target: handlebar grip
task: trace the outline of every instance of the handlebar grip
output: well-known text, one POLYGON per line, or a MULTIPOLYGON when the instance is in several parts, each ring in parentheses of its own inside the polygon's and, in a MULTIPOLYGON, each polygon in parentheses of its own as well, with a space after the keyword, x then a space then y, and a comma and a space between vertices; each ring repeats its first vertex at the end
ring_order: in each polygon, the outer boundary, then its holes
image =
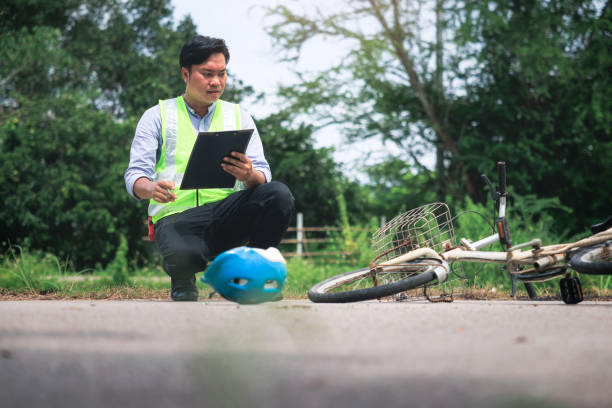
POLYGON ((504 194, 506 193, 506 169, 505 162, 498 162, 497 165, 498 170, 499 186, 499 193, 503 195, 504 194))

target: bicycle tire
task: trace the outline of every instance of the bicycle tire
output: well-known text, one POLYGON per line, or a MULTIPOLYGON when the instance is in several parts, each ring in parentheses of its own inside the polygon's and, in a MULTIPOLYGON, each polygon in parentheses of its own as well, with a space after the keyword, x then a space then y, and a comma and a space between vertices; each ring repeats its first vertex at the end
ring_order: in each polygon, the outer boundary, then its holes
POLYGON ((525 283, 536 282, 543 282, 557 277, 563 275, 567 273, 567 267, 562 267, 540 272, 536 272, 520 274, 515 274, 516 278, 521 282, 525 283))
MULTIPOLYGON (((343 303, 379 299, 422 286, 436 279, 438 275, 433 271, 432 264, 428 264, 431 266, 426 267, 423 272, 417 271, 412 275, 393 282, 387 283, 377 286, 332 292, 332 290, 347 284, 351 284, 362 281, 367 278, 375 276, 379 278, 382 277, 382 273, 374 272, 369 268, 363 268, 343 273, 324 280, 314 285, 308 292, 308 296, 311 301, 317 303, 343 303)), ((406 264, 415 264, 422 263, 425 259, 417 259, 406 264)), ((442 266, 442 260, 427 259, 428 262, 437 262, 442 266)))
POLYGON ((571 257, 571 266, 578 272, 586 274, 603 275, 612 274, 612 249, 611 242, 607 242, 605 243, 588 247, 578 252, 571 257))

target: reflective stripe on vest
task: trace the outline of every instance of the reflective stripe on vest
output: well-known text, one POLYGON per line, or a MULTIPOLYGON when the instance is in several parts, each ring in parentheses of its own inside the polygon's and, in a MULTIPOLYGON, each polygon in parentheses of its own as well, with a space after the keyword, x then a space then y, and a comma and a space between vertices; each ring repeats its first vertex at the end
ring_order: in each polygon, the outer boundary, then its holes
MULTIPOLYGON (((162 146, 160 158, 155 168, 155 180, 169 180, 175 183, 177 199, 173 202, 163 204, 150 199, 148 213, 154 223, 166 216, 184 211, 197 205, 218 201, 237 191, 245 188, 243 183, 237 180, 234 188, 210 189, 198 190, 199 196, 196 201, 196 190, 179 190, 188 160, 197 136, 197 132, 193 127, 184 101, 182 97, 172 99, 160 101, 162 129, 162 146)), ((241 121, 239 105, 220 100, 218 100, 213 115, 209 131, 237 130, 241 128, 241 121)))

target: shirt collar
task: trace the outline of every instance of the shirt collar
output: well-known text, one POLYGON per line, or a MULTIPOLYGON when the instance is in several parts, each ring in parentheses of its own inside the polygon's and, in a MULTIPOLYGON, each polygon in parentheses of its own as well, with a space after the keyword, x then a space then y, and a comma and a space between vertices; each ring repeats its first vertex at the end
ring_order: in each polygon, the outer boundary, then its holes
POLYGON ((210 116, 215 109, 218 101, 216 101, 208 108, 208 112, 202 117, 199 116, 192 107, 190 107, 185 101, 185 105, 190 115, 194 116, 199 119, 210 116))

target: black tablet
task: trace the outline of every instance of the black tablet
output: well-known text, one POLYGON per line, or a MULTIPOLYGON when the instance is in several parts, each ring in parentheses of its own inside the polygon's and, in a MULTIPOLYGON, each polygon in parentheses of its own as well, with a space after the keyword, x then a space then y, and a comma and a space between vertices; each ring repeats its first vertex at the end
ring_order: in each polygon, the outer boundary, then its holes
POLYGON ((180 188, 181 190, 215 188, 231 188, 235 186, 236 178, 222 169, 221 164, 226 156, 230 156, 232 151, 236 151, 244 154, 254 130, 255 129, 246 129, 244 130, 209 132, 200 132, 197 136, 196 140, 188 161, 183 179, 180 188))

